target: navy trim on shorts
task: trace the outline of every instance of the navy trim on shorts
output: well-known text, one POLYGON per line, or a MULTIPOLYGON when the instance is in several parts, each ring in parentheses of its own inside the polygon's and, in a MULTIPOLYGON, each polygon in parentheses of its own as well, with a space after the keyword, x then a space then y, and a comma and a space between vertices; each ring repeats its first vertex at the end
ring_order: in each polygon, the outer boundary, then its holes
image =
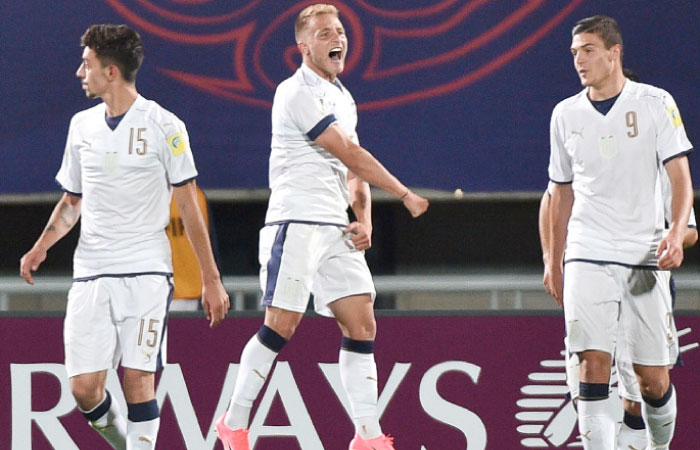
POLYGON ((278 278, 284 244, 286 237, 289 223, 282 223, 279 227, 271 250, 271 254, 267 266, 267 280, 265 292, 262 303, 265 306, 271 306, 278 278))
POLYGON ((614 261, 598 260, 594 260, 582 258, 573 258, 573 259, 564 260, 564 264, 575 262, 583 262, 601 265, 607 265, 609 264, 623 266, 629 268, 635 269, 652 270, 663 271, 656 266, 650 265, 633 265, 614 261))
POLYGON ((175 187, 179 187, 183 186, 196 179, 198 177, 196 176, 190 178, 177 183, 172 183, 172 186, 175 187))
POLYGON ((672 160, 679 157, 686 156, 694 151, 694 148, 692 148, 685 151, 672 156, 664 160, 663 161, 663 165, 672 160))
POLYGON ((156 371, 158 372, 164 368, 162 352, 163 354, 163 342, 166 335, 169 315, 169 309, 171 305, 173 299, 174 291, 174 285, 171 278, 168 278, 168 283, 170 287, 169 293, 167 299, 166 308, 163 326, 161 333, 161 337, 160 342, 159 349, 156 362, 156 371))
POLYGON ((108 277, 111 278, 131 278, 139 276, 148 275, 157 275, 161 276, 172 277, 172 273, 162 272, 143 272, 139 273, 113 274, 101 274, 87 277, 75 278, 74 277, 73 282, 80 282, 91 281, 96 279, 108 277))
POLYGON ((315 141, 331 124, 337 121, 336 117, 331 113, 323 118, 310 130, 305 134, 310 139, 315 141))
POLYGON ((327 222, 308 221, 302 220, 282 220, 273 222, 265 223, 265 226, 270 226, 290 224, 304 224, 309 225, 330 226, 341 227, 345 227, 349 224, 342 224, 327 222))

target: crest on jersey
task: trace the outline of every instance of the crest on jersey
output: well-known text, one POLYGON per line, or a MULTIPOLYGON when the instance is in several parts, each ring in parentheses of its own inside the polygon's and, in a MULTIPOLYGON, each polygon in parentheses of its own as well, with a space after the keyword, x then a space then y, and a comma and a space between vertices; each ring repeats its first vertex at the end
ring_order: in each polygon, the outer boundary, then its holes
POLYGON ((187 148, 186 142, 182 134, 183 133, 177 133, 167 138, 168 144, 173 154, 177 156, 186 152, 187 148))
POLYGON ((678 127, 678 126, 682 125, 682 121, 679 110, 676 106, 673 106, 666 109, 670 117, 672 123, 674 127, 678 127))

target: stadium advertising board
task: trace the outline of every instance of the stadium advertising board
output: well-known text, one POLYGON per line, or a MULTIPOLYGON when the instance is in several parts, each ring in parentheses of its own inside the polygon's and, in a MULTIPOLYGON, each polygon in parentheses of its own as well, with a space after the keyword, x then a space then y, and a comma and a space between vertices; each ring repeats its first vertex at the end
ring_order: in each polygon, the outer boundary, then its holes
MULTIPOLYGON (((418 316, 412 317, 379 317, 376 354, 379 372, 379 408, 384 429, 395 436, 397 448, 418 450, 550 448, 559 449, 580 447, 573 408, 566 396, 562 350, 563 322, 560 316, 418 316)), ((344 449, 354 433, 336 366, 340 335, 333 321, 311 316, 303 321, 295 337, 284 349, 261 394, 252 416, 251 437, 257 450, 281 449, 328 450, 344 449)), ((1 318, 3 377, 0 393, 0 447, 16 449, 108 449, 75 408, 62 363, 62 318, 1 318)), ((173 318, 169 325, 169 362, 158 382, 157 398, 163 409, 158 448, 203 450, 220 448, 213 425, 216 417, 227 407, 238 367, 236 360, 246 340, 260 327, 260 318, 228 318, 220 328, 209 330, 203 319, 173 318)), ((678 392, 679 415, 674 448, 694 449, 698 439, 697 423, 700 423, 698 377, 700 350, 685 352, 685 366, 674 369, 671 375, 678 392)), ((695 330, 682 338, 682 344, 688 345, 698 340, 700 316, 678 317, 678 326, 695 330)), ((115 373, 109 374, 108 387, 118 401, 124 401, 115 373)), ((611 399, 611 406, 621 413, 619 403, 611 399)))

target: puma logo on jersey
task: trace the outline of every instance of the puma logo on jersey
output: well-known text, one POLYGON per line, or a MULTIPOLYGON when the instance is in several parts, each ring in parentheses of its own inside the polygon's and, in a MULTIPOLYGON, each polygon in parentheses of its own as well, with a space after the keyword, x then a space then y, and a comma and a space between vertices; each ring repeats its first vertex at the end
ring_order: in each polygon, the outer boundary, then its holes
POLYGON ((145 357, 147 363, 150 362, 153 354, 153 352, 146 352, 148 351, 141 349, 142 352, 145 357))
POLYGON ((255 369, 252 371, 262 379, 264 380, 267 378, 261 374, 258 370, 255 369))
POLYGON ((581 136, 579 137, 583 138, 583 127, 580 131, 574 130, 571 131, 571 136, 581 136))

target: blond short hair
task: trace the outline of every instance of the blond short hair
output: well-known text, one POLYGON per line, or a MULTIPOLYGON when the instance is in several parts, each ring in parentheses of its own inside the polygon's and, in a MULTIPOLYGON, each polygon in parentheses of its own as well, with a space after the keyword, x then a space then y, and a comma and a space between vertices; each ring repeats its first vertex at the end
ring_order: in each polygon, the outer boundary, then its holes
POLYGON ((339 11, 334 5, 328 4, 314 4, 303 9, 299 14, 295 22, 295 29, 294 27, 296 43, 299 43, 302 33, 305 29, 308 23, 312 17, 324 14, 331 14, 338 18, 339 14, 339 11))

